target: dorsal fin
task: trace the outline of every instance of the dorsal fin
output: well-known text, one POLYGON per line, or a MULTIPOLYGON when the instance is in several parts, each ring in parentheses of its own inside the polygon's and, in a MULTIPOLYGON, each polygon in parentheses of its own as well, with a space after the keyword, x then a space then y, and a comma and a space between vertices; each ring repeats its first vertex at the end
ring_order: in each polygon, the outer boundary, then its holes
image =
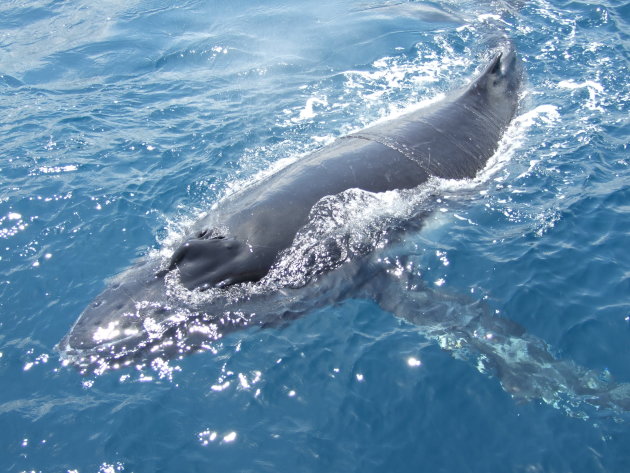
POLYGON ((506 78, 510 71, 510 61, 513 60, 513 53, 511 51, 503 51, 496 53, 492 59, 485 68, 482 74, 470 85, 469 90, 473 91, 478 90, 485 90, 489 87, 495 86, 502 80, 506 78))
POLYGON ((487 67, 483 74, 481 74, 480 78, 485 76, 488 74, 496 74, 501 73, 501 61, 503 54, 503 52, 499 52, 492 60, 487 67))
POLYGON ((504 53, 500 52, 499 52, 493 60, 490 65, 488 69, 489 73, 496 73, 500 71, 501 63, 501 59, 504 53))

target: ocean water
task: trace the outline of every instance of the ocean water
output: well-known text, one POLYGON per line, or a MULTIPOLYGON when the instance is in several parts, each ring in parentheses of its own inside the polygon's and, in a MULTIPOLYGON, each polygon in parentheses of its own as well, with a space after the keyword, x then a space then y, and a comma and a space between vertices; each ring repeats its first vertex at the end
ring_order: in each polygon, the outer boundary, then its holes
MULTIPOLYGON (((0 468, 8 472, 502 472, 630 472, 630 415, 622 402, 598 407, 558 382, 542 395, 526 397, 509 388, 503 372, 485 368, 482 357, 389 313, 367 299, 350 299, 314 308, 307 316, 278 328, 242 330, 214 343, 211 350, 158 365, 126 368, 88 377, 63 364, 54 348, 106 280, 185 233, 186 226, 221 198, 287 159, 296 159, 337 137, 440 96, 470 80, 505 36, 510 38, 521 59, 526 79, 519 114, 490 164, 464 191, 442 187, 443 202, 427 226, 408 235, 396 256, 414 259, 414 274, 437 294, 464 297, 504 320, 516 323, 568 367, 610 386, 630 384, 630 141, 629 99, 630 3, 546 0, 469 2, 281 1, 15 1, 0 4, 0 468)), ((515 375, 526 384, 539 375, 541 384, 557 375, 549 366, 524 366, 515 375)))

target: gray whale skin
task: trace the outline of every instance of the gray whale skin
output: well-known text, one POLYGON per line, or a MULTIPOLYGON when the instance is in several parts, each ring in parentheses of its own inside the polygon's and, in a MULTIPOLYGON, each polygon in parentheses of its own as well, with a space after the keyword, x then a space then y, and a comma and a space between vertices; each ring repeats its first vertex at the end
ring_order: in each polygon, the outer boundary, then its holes
MULTIPOLYGON (((343 137, 219 203, 218 208, 195 224, 192 232, 174 252, 168 264, 158 268, 153 260, 141 262, 116 278, 82 313, 70 331, 57 346, 62 358, 75 365, 85 366, 95 362, 112 366, 149 352, 163 353, 168 350, 164 340, 185 340, 187 349, 242 326, 265 325, 297 316, 308 310, 304 303, 296 303, 295 289, 281 289, 262 295, 253 293, 235 299, 230 289, 259 281, 271 270, 280 252, 290 247, 298 231, 307 223, 311 209, 320 199, 354 188, 375 193, 420 186, 433 176, 451 179, 473 178, 497 149, 499 141, 516 112, 521 79, 514 51, 508 46, 495 56, 472 83, 429 106, 343 137), (167 284, 168 278, 178 280, 181 290, 216 294, 211 304, 189 304, 173 295, 167 284), (211 222, 220 222, 219 230, 207 226, 211 222)), ((330 302, 343 297, 344 287, 334 275, 324 282, 326 273, 339 273, 339 268, 330 267, 321 271, 316 292, 300 292, 301 300, 328 291, 330 302)), ((351 272, 356 268, 347 262, 341 271, 351 272)), ((185 352, 180 343, 176 351, 185 352)), ((357 276, 345 274, 346 280, 357 276)))

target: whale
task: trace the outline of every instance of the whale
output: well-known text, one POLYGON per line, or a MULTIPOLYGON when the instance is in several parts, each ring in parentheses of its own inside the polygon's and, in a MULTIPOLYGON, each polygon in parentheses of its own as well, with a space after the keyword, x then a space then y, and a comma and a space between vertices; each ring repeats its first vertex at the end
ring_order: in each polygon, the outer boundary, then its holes
MULTIPOLYGON (((214 208, 194 224, 165 261, 147 258, 117 276, 84 310, 57 348, 66 362, 83 367, 96 364, 111 367, 156 352, 164 354, 170 346, 177 354, 223 336, 233 330, 254 325, 267 326, 302 315, 312 309, 316 302, 341 300, 351 293, 369 296, 366 282, 379 279, 366 262, 375 245, 348 253, 332 244, 324 254, 306 255, 299 283, 262 284, 272 272, 277 275, 279 262, 312 219, 314 210, 325 200, 354 190, 371 194, 418 189, 433 179, 461 180, 474 178, 494 154, 503 135, 517 112, 522 79, 521 68, 513 47, 506 45, 500 47, 470 83, 423 107, 343 136, 218 202, 214 208)), ((422 218, 417 214, 412 222, 395 222, 389 241, 422 218)))
POLYGON ((107 282, 106 288, 91 301, 56 347, 63 364, 75 366, 84 375, 100 375, 109 370, 127 367, 161 369, 167 362, 199 351, 214 350, 217 341, 237 330, 278 327, 297 318, 350 299, 368 301, 414 327, 423 336, 457 358, 467 360, 482 373, 496 376, 504 390, 519 401, 540 400, 571 415, 581 416, 586 404, 616 414, 630 412, 630 383, 616 383, 610 376, 557 357, 552 348, 508 317, 495 315, 485 301, 437 289, 422 280, 422 272, 413 270, 413 251, 405 251, 405 236, 417 235, 438 211, 442 188, 434 183, 461 182, 476 177, 495 153, 501 153, 500 143, 518 113, 523 80, 521 67, 510 41, 498 49, 472 81, 428 105, 349 134, 262 177, 220 200, 177 241, 162 249, 160 258, 150 254, 107 282), (370 211, 393 196, 397 203, 410 203, 407 211, 382 214, 370 211), (358 229, 360 218, 348 218, 347 209, 351 215, 366 213, 368 225, 358 229))

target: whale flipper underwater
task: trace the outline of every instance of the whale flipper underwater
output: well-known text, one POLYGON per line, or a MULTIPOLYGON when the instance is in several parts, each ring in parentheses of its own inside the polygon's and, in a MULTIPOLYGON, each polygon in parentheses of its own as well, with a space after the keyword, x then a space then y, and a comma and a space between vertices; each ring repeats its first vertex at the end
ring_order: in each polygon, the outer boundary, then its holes
MULTIPOLYGON (((282 257, 294 246, 325 200, 355 191, 370 194, 428 188, 432 179, 472 179, 486 164, 516 114, 521 85, 521 72, 511 45, 495 55, 479 76, 467 86, 426 107, 348 135, 228 197, 195 224, 167 262, 150 257, 117 276, 85 310, 57 347, 63 359, 87 372, 100 371, 155 357, 175 357, 201 348, 234 330, 251 326, 268 326, 303 315, 315 308, 350 298, 369 298, 389 312, 418 326, 425 336, 439 341, 441 347, 458 352, 461 347, 484 361, 485 367, 500 379, 504 388, 517 397, 550 400, 568 397, 615 409, 630 410, 627 387, 597 380, 597 376, 569 362, 555 360, 542 341, 528 335, 510 320, 489 315, 483 305, 427 290, 421 283, 406 284, 377 262, 381 248, 375 244, 359 245, 351 252, 332 242, 323 253, 306 251, 299 277, 283 275, 282 257), (492 338, 478 335, 492 332, 492 338)), ((407 218, 388 223, 383 241, 394 242, 408 230, 421 227, 422 217, 432 210, 420 208, 407 218)))

